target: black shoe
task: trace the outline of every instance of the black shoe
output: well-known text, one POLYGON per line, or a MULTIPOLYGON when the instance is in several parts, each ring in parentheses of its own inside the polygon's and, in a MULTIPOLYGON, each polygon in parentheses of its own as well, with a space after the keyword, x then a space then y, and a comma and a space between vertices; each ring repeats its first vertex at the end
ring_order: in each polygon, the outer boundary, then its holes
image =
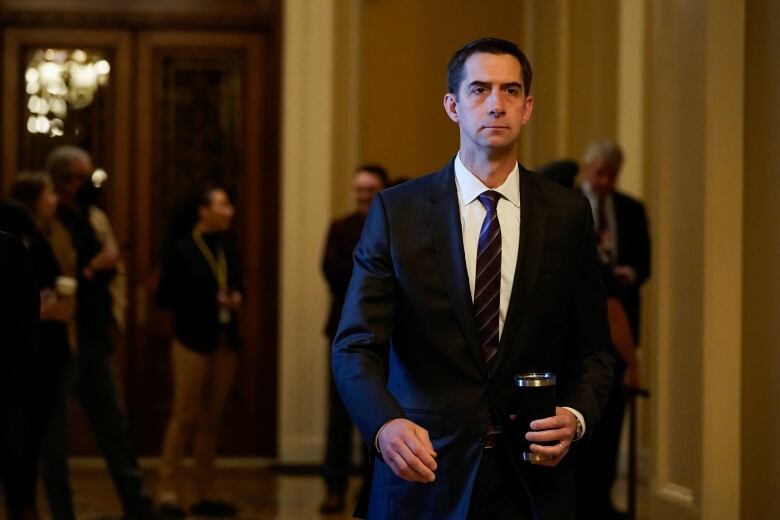
POLYGON ((179 520, 187 517, 186 511, 178 504, 174 502, 161 502, 158 506, 157 512, 158 512, 160 517, 167 519, 179 520))
POLYGON ((190 514, 194 516, 211 517, 235 517, 238 511, 237 507, 228 502, 220 500, 202 500, 192 505, 190 509, 190 514))

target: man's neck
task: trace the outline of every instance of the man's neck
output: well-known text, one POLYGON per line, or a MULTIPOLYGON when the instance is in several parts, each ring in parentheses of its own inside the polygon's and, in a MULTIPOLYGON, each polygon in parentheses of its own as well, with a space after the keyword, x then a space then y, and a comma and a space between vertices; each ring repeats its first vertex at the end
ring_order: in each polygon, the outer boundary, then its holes
POLYGON ((198 233, 202 235, 205 234, 210 234, 215 232, 215 230, 210 228, 209 226, 202 222, 197 222, 194 227, 194 230, 198 233))
POLYGON ((496 150, 491 153, 484 153, 480 151, 470 150, 462 148, 459 155, 464 166, 486 186, 492 189, 501 186, 506 180, 509 175, 514 169, 517 162, 517 155, 514 148, 507 150, 496 150))

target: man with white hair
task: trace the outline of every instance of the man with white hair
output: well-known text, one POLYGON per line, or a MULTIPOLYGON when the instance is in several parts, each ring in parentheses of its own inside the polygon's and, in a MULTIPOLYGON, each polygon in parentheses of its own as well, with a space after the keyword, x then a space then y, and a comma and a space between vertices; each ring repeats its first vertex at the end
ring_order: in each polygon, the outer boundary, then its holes
POLYGON ((92 177, 94 169, 90 155, 85 150, 72 146, 59 146, 47 156, 46 169, 54 181, 60 200, 57 216, 67 229, 77 254, 78 276, 77 309, 77 347, 73 361, 61 374, 61 395, 44 442, 43 454, 44 482, 53 520, 70 520, 74 518, 73 501, 68 483, 67 408, 67 395, 74 381, 76 394, 104 457, 124 510, 124 518, 145 520, 158 517, 149 492, 143 481, 137 459, 129 439, 127 422, 112 369, 112 300, 109 285, 116 275, 119 256, 116 246, 102 244, 89 217, 89 207, 92 203, 92 177))
MULTIPOLYGON (((617 179, 623 162, 623 153, 615 142, 608 140, 597 140, 588 147, 583 158, 583 175, 582 190, 591 203, 599 253, 606 272, 612 273, 619 297, 626 312, 635 344, 639 344, 640 304, 639 290, 650 274, 650 243, 646 214, 642 203, 616 190, 617 179)), ((594 432, 587 451, 582 456, 585 460, 578 478, 578 503, 580 518, 618 518, 610 503, 610 490, 615 479, 618 447, 625 403, 623 395, 623 383, 628 372, 630 380, 635 382, 638 368, 619 361, 615 366, 613 385, 601 422, 594 432)))

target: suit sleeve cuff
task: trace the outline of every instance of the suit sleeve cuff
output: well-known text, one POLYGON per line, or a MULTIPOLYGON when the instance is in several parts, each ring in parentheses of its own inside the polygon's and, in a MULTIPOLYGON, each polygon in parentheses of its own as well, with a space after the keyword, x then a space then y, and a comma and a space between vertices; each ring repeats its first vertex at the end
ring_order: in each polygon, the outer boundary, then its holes
POLYGON ((581 413, 574 409, 570 407, 562 407, 573 413, 582 426, 582 430, 580 435, 575 437, 575 441, 579 440, 585 435, 586 429, 586 425, 584 417, 581 413))
POLYGON ((382 455, 381 450, 378 443, 378 439, 381 433, 388 424, 395 419, 390 419, 381 426, 374 438, 374 447, 376 451, 380 456, 382 455))

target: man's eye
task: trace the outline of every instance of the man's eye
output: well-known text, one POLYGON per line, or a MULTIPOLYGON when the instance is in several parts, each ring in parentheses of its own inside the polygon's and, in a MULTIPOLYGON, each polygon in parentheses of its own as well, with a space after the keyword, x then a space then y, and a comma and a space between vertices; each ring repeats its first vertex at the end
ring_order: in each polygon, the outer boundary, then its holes
POLYGON ((472 89, 472 93, 475 94, 483 94, 485 91, 486 93, 486 88, 482 87, 473 87, 472 89))
POLYGON ((516 87, 508 87, 506 90, 507 93, 513 96, 517 95, 520 93, 520 89, 516 87))

